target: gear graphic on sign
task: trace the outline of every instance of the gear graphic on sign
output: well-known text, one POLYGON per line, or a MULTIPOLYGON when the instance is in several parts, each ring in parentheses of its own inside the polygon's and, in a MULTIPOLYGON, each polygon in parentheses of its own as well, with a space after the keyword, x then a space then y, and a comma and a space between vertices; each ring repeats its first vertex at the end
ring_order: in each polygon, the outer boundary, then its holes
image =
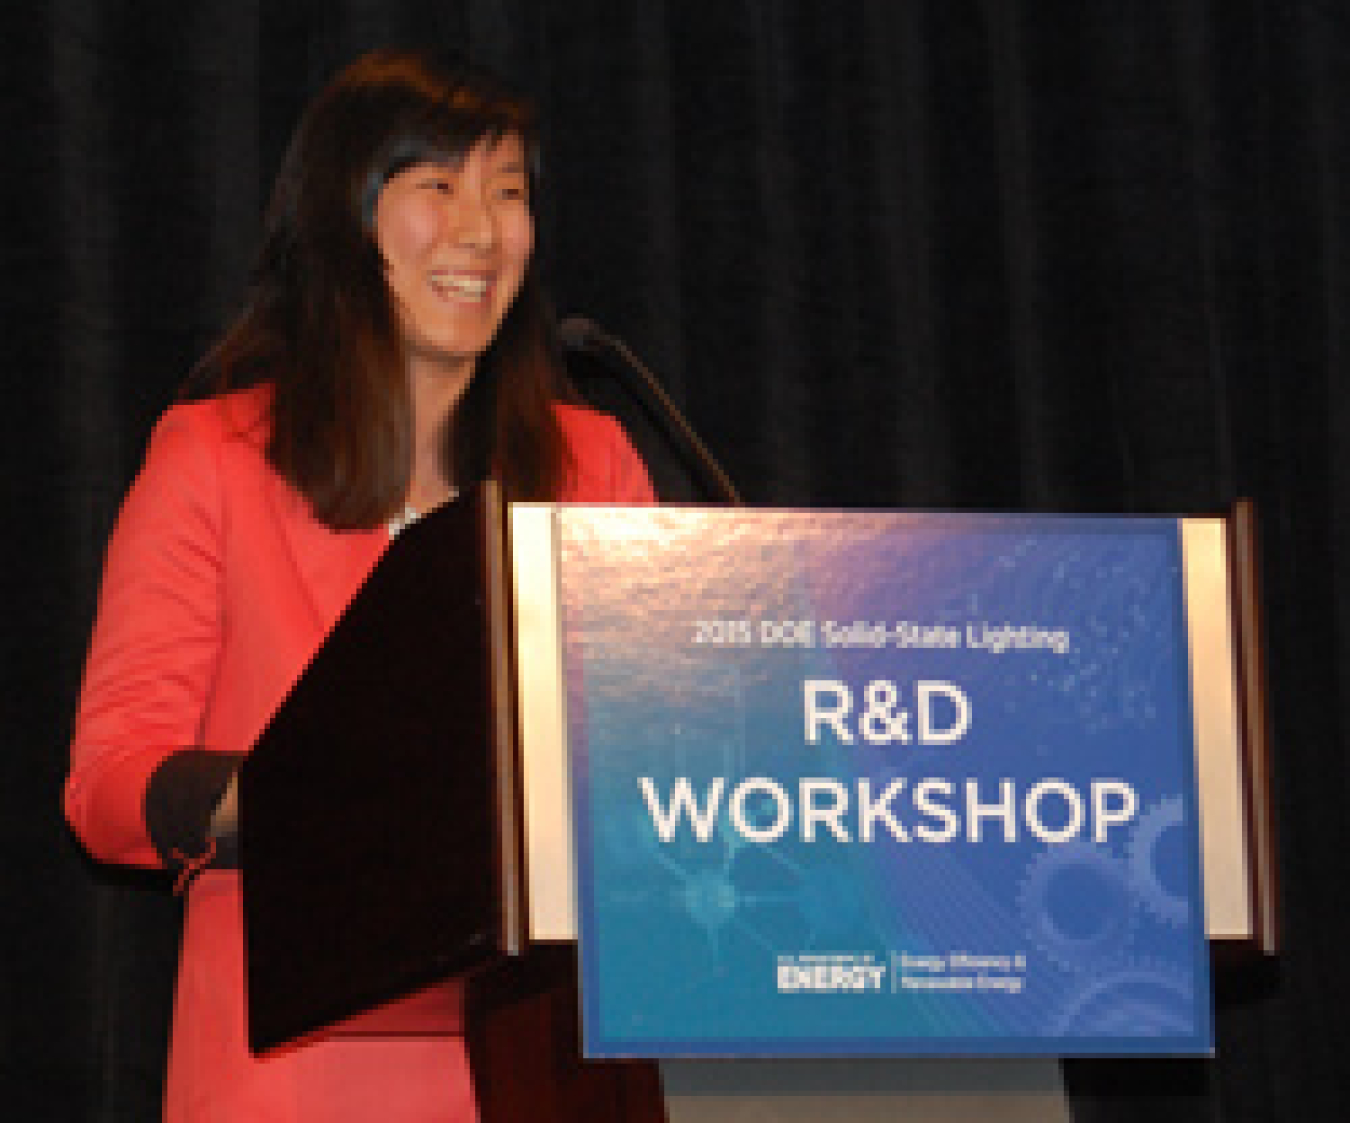
POLYGON ((1129 841, 1127 862, 1131 884, 1139 899, 1155 918, 1174 927, 1181 927, 1190 916, 1190 903, 1186 898, 1170 891, 1158 874, 1158 847, 1164 835, 1170 830, 1183 826, 1185 822, 1185 809, 1180 795, 1172 795, 1160 799, 1139 817, 1129 841))
POLYGON ((1131 940, 1137 910, 1123 862, 1103 849, 1079 840, 1052 846, 1032 859, 1019 891, 1019 903, 1028 933, 1041 949, 1063 968, 1075 972, 1093 970, 1118 961, 1131 940))
POLYGON ((1194 1031, 1195 1015, 1194 988, 1184 972, 1167 963, 1145 959, 1127 963, 1089 978, 1063 1001, 1050 1021, 1055 1035, 1122 1037, 1161 1037, 1186 1035, 1194 1031))

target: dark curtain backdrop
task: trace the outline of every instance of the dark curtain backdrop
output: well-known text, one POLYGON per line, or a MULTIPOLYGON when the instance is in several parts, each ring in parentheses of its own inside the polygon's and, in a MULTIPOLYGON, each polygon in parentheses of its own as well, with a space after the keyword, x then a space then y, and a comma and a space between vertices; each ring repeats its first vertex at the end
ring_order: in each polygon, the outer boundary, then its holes
POLYGON ((56 810, 70 721, 105 536, 153 421, 240 295, 267 188, 298 110, 323 76, 363 48, 396 41, 456 43, 526 80, 547 106, 547 192, 540 232, 559 309, 592 316, 646 357, 752 503, 1200 513, 1252 495, 1261 515, 1286 949, 1276 966, 1221 977, 1217 1061, 1069 1064, 1079 1120, 1334 1120, 1350 1101, 1344 1016, 1350 985, 1343 947, 1350 916, 1346 586, 1337 577, 1350 542, 1350 393, 1345 384, 1350 308, 1350 6, 1274 0, 468 0, 177 0, 7 0, 0 8, 3 421, 0 818, 0 1116, 7 1120, 137 1121, 157 1118, 178 909, 159 879, 96 868, 79 853, 56 810))

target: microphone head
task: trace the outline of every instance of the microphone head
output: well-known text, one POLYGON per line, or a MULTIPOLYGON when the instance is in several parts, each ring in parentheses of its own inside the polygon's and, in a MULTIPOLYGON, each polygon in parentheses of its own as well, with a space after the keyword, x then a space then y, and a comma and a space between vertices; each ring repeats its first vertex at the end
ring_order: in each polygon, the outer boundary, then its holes
POLYGON ((563 346, 570 350, 595 350, 604 338, 604 333, 590 320, 581 316, 568 316, 559 325, 559 333, 563 346))

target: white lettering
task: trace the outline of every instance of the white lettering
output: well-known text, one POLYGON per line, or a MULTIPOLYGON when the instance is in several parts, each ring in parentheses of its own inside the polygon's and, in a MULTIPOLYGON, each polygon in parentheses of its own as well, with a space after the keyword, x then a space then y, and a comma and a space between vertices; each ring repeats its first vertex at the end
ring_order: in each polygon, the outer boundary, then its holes
POLYGON ((998 802, 986 804, 980 801, 978 780, 966 781, 967 799, 967 836, 970 842, 981 842, 981 822, 985 819, 1000 819, 1003 823, 1004 842, 1014 842, 1017 837, 1016 801, 1013 781, 1009 779, 1000 780, 1000 797, 998 802))
POLYGON ((767 843, 776 841, 788 830, 792 819, 792 804, 790 798, 780 785, 770 779, 759 777, 746 780, 737 785, 730 800, 729 811, 732 822, 739 834, 750 842, 767 843), (746 817, 745 806, 746 800, 756 793, 767 794, 774 803, 776 811, 773 822, 766 826, 758 825, 746 817))
POLYGON ((950 798, 954 786, 945 780, 931 778, 921 781, 914 789, 914 805, 921 814, 941 820, 945 825, 941 831, 926 825, 920 825, 915 828, 915 835, 923 841, 934 843, 946 843, 955 837, 960 827, 960 817, 944 804, 934 802, 929 796, 936 792, 950 798))
POLYGON ((799 785, 802 808, 802 833, 805 841, 814 842, 816 823, 823 823, 835 839, 841 842, 851 842, 850 834, 840 821, 849 809, 849 794, 843 784, 835 780, 804 778, 799 785), (826 802, 822 806, 818 801, 818 797, 826 802))
POLYGON ((919 723, 919 742, 926 744, 950 744, 961 739, 969 730, 971 722, 971 705, 968 697, 961 689, 953 684, 940 681, 919 681, 917 685, 917 699, 919 723), (933 700, 939 697, 947 699, 954 709, 954 719, 944 728, 937 728, 933 721, 933 700))
POLYGON ((663 808, 653 780, 649 777, 640 777, 639 782, 649 813, 662 841, 668 843, 672 840, 683 816, 687 814, 699 842, 707 842, 711 838, 725 782, 723 777, 716 778, 709 787, 704 807, 700 808, 695 800, 689 778, 679 777, 673 786, 669 808, 663 808))
POLYGON ((1046 843, 1061 843, 1076 838, 1081 831, 1084 817, 1084 809, 1082 797, 1071 784, 1059 779, 1046 779, 1037 784, 1027 793, 1024 809, 1028 827, 1037 838, 1046 843), (1040 805, 1043 798, 1052 793, 1059 795, 1069 807, 1069 816, 1064 826, 1057 830, 1045 826, 1040 814, 1040 805))
POLYGON ((1136 815, 1139 802, 1137 793, 1131 785, 1121 780, 1099 780, 1091 783, 1091 793, 1094 824, 1094 842, 1103 843, 1107 840, 1107 833, 1110 827, 1129 823, 1136 815), (1113 800, 1118 800, 1113 810, 1111 805, 1113 800))
POLYGON ((845 722, 853 706, 852 694, 846 684, 835 680, 812 680, 803 682, 805 697, 805 733, 807 744, 818 744, 821 724, 830 726, 841 743, 852 744, 854 739, 845 722), (835 704, 831 707, 825 707, 825 696, 831 696, 835 704))
POLYGON ((870 779, 863 778, 858 781, 859 819, 859 833, 862 842, 873 841, 873 825, 879 819, 883 821, 887 831, 900 842, 909 842, 909 837, 903 826, 892 814, 890 803, 904 788, 905 782, 904 778, 894 778, 887 786, 877 801, 872 800, 870 779))

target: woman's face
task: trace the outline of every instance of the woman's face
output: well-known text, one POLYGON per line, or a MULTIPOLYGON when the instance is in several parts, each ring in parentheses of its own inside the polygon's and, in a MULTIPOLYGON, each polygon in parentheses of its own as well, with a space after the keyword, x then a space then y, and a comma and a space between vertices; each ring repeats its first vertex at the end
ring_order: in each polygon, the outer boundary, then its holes
POLYGON ((413 165, 390 179, 378 195, 375 212, 375 236, 385 264, 386 279, 413 367, 459 373, 469 372, 494 337, 521 284, 534 245, 525 154, 520 137, 510 133, 495 141, 486 138, 468 152, 458 166, 426 163, 413 165))

